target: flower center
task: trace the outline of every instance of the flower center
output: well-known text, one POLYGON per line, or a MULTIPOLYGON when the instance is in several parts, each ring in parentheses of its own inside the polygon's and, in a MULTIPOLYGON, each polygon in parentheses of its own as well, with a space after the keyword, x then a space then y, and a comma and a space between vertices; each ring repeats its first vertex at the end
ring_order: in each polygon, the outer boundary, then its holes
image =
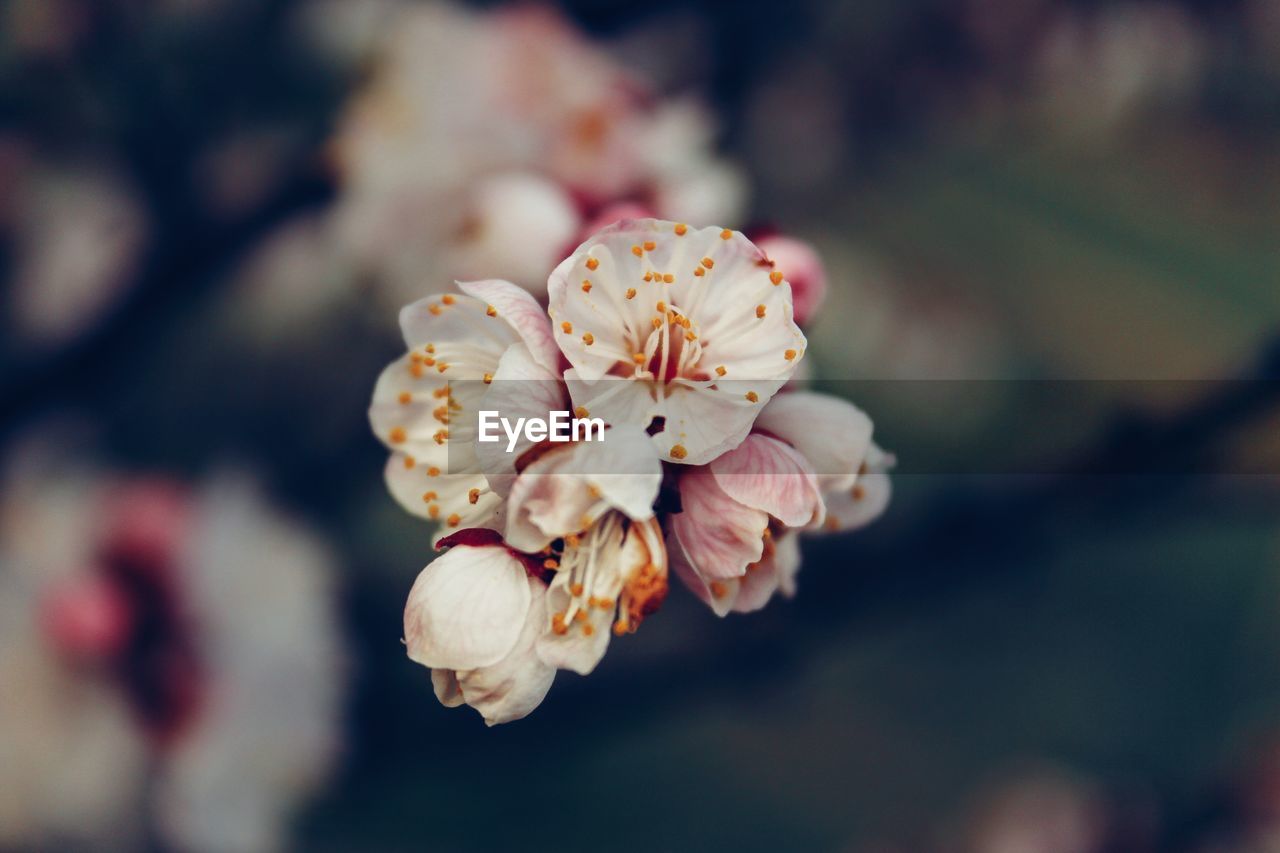
POLYGON ((634 345, 630 364, 620 363, 614 372, 624 376, 645 378, 667 385, 677 378, 694 379, 707 379, 697 370, 702 354, 702 343, 697 325, 677 306, 660 300, 655 306, 655 312, 648 327, 637 330, 636 337, 628 339, 634 345))
POLYGON ((552 630, 561 636, 580 623, 583 633, 591 634, 592 609, 609 612, 615 635, 634 632, 643 619, 658 609, 665 597, 668 587, 665 549, 657 521, 633 522, 621 513, 611 510, 580 535, 567 536, 557 573, 566 578, 570 597, 567 609, 552 616, 552 630))

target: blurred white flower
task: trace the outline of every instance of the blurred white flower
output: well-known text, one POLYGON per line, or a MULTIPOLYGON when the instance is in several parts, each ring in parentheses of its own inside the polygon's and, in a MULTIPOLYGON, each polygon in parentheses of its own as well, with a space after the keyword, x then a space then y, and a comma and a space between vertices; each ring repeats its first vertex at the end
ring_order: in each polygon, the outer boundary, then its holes
POLYGON ((14 266, 8 294, 13 320, 20 335, 34 345, 56 345, 88 329, 100 316, 118 304, 139 268, 140 256, 148 238, 145 213, 122 178, 106 170, 80 167, 58 167, 31 164, 20 179, 11 206, 14 219, 14 266))
POLYGON ((1205 40, 1186 11, 1168 2, 1132 2, 1090 10, 1063 7, 1040 44, 1031 76, 1036 108, 1053 124, 1054 131, 1076 137, 1103 136, 1119 130, 1156 110, 1185 103, 1200 86, 1208 56, 1205 40))
POLYGON ((332 147, 343 189, 334 215, 343 244, 380 277, 397 303, 419 296, 425 282, 484 276, 505 278, 540 294, 550 269, 565 255, 583 222, 621 201, 639 203, 665 216, 732 223, 742 213, 743 185, 735 170, 712 154, 711 126, 705 111, 691 101, 664 102, 550 9, 529 6, 479 15, 441 3, 403 9, 389 26, 376 75, 349 105, 332 147))
POLYGON ((271 509, 246 479, 224 475, 196 494, 169 482, 141 480, 41 461, 49 453, 27 445, 11 463, 0 508, 0 583, 6 590, 0 615, 0 702, 21 713, 0 714, 0 752, 14 760, 0 762, 6 796, 0 799, 0 838, 35 843, 75 836, 95 845, 126 842, 124 833, 157 833, 178 850, 257 851, 282 848, 290 817, 328 772, 336 751, 345 669, 333 608, 333 558, 318 539, 271 509))

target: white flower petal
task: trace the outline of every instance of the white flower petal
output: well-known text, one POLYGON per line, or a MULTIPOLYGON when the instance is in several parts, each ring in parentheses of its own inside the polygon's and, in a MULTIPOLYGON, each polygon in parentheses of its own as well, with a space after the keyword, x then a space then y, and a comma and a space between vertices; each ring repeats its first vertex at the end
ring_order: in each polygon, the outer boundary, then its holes
POLYGON ((506 322, 519 336, 539 366, 558 376, 561 356, 554 339, 547 314, 530 293, 509 282, 495 279, 471 282, 460 282, 459 287, 464 293, 486 304, 486 315, 490 305, 498 318, 506 322))
POLYGON ((546 586, 535 578, 528 578, 530 605, 519 637, 512 651, 497 664, 458 674, 458 683, 466 703, 480 712, 489 726, 521 719, 530 713, 543 701, 553 682, 556 670, 541 659, 536 650, 538 638, 546 630, 546 586))
POLYGON ((520 550, 536 552, 556 538, 582 531, 607 511, 618 510, 636 522, 651 518, 662 479, 661 465, 643 432, 638 429, 620 426, 606 431, 604 441, 585 441, 551 449, 528 466, 517 478, 511 490, 506 532, 507 541, 520 550))
POLYGON ((495 664, 512 651, 519 637, 529 608, 530 594, 523 565, 504 548, 495 546, 479 547, 459 545, 438 557, 420 573, 409 595, 405 611, 405 639, 409 658, 427 667, 464 670, 495 664))
POLYGON ((665 460, 699 465, 736 445, 746 434, 758 410, 790 378, 805 353, 805 337, 793 320, 790 288, 759 249, 738 232, 717 228, 694 229, 661 220, 623 220, 588 239, 554 271, 549 283, 550 312, 557 341, 573 369, 575 403, 617 419, 639 416, 642 428, 655 417, 665 418, 665 434, 654 435, 654 443, 665 460), (644 386, 643 393, 596 385, 618 378, 644 386))
POLYGON ((886 509, 892 496, 892 481, 888 473, 895 461, 892 455, 886 453, 873 443, 867 455, 866 473, 859 475, 856 481, 850 488, 831 493, 826 496, 828 517, 824 530, 841 531, 857 529, 875 521, 886 509))

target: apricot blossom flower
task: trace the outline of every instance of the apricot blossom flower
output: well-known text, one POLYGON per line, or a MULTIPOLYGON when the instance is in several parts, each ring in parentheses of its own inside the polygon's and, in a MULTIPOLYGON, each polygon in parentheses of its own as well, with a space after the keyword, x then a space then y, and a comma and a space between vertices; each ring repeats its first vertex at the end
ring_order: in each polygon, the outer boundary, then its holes
POLYGON ((679 223, 649 219, 621 221, 587 240, 553 272, 549 284, 550 310, 557 342, 572 367, 565 375, 575 405, 609 422, 635 424, 650 431, 657 452, 664 460, 689 464, 707 463, 742 442, 760 410, 791 376, 804 353, 806 338, 794 321, 791 291, 784 274, 740 232, 713 227, 696 229, 679 223))

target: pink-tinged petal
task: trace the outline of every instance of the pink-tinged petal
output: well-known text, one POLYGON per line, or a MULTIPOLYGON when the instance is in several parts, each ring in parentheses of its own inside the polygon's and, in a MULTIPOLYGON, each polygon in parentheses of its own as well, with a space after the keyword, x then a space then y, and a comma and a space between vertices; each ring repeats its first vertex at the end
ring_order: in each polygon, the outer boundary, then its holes
POLYGON ((434 692, 439 702, 446 707, 451 708, 466 704, 461 692, 456 671, 446 669, 432 669, 431 676, 434 692))
POLYGON ((778 590, 783 596, 790 598, 794 596, 796 591, 796 583, 795 579, 801 566, 802 560, 798 536, 784 532, 775 538, 775 550, 772 560, 778 581, 778 590))
MULTIPOLYGON (((549 419, 552 411, 566 411, 568 400, 564 385, 556 375, 533 360, 526 346, 518 344, 508 349, 499 362, 492 379, 476 411, 492 411, 514 425, 521 418, 549 419)), ((508 451, 508 436, 500 430, 499 440, 494 442, 475 442, 475 454, 491 488, 502 497, 508 495, 516 476, 515 462, 534 445, 521 432, 513 449, 508 451)))
POLYGON ((808 460, 816 474, 823 492, 851 487, 871 445, 873 426, 869 417, 854 405, 836 397, 807 391, 798 391, 775 396, 757 418, 755 428, 787 442, 808 460))
POLYGON ((831 493, 827 497, 828 517, 824 529, 831 531, 844 531, 857 529, 873 522, 886 510, 892 496, 892 483, 889 473, 895 462, 894 457, 872 444, 867 456, 866 473, 860 474, 850 488, 831 493))
POLYGON ((765 512, 745 505, 728 496, 716 482, 716 477, 705 469, 698 469, 680 476, 679 487, 682 511, 670 516, 669 527, 687 561, 706 580, 736 578, 743 575, 748 565, 761 559, 763 548, 763 536, 768 526, 768 517, 765 512))
POLYGON ((731 611, 739 613, 750 613, 765 608, 779 587, 779 573, 771 559, 750 568, 739 581, 738 588, 732 604, 731 611))
POLYGON ((578 243, 582 243, 598 232, 623 220, 647 218, 653 216, 653 212, 647 207, 635 202, 623 202, 610 205, 605 208, 583 227, 579 234, 578 243))
POLYGON ((509 282, 498 280, 459 283, 460 289, 466 294, 486 304, 486 317, 489 306, 494 309, 497 318, 504 321, 517 333, 539 366, 557 375, 560 371, 560 353, 554 339, 547 314, 530 293, 509 282))
POLYGON ((492 665, 503 659, 515 647, 527 615, 531 595, 523 565, 504 548, 457 546, 438 557, 420 573, 409 594, 404 617, 405 641, 409 657, 416 662, 432 668, 466 670, 492 665))
POLYGON ((774 269, 782 273, 791 288, 795 319, 799 325, 805 326, 814 318, 826 295, 828 285, 826 269, 820 257, 810 244, 797 239, 781 235, 773 235, 756 240, 757 245, 774 263, 774 269))
POLYGON ((761 435, 750 435, 739 447, 715 460, 709 467, 717 483, 729 497, 747 506, 764 511, 788 527, 803 527, 821 519, 824 513, 823 501, 812 468, 806 459, 790 446, 778 440, 761 435))
POLYGON ((537 641, 546 629, 546 586, 535 578, 528 578, 530 604, 519 638, 510 653, 496 664, 457 674, 464 702, 480 712, 489 726, 508 722, 525 717, 543 701, 555 677, 555 668, 544 662, 537 654, 537 641))
POLYGON ((514 548, 535 553, 556 538, 581 531, 609 510, 621 511, 636 522, 651 518, 662 477, 661 464, 653 453, 645 435, 636 428, 618 427, 605 431, 603 441, 585 441, 551 447, 520 473, 511 489, 507 514, 506 538, 514 548))
POLYGON ((730 612, 738 594, 739 579, 735 578, 710 580, 702 577, 692 565, 677 538, 672 536, 668 538, 667 546, 671 569, 690 591, 712 610, 718 616, 723 617, 730 612))

